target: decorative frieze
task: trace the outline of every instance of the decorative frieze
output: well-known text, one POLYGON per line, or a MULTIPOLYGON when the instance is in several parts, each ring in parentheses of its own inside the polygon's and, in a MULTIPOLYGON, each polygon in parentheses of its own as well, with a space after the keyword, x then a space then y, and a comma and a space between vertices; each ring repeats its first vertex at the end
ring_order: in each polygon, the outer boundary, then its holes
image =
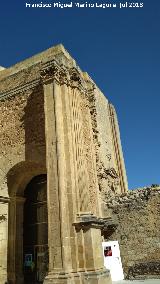
POLYGON ((23 93, 27 92, 28 91, 36 88, 37 91, 38 89, 41 84, 39 79, 37 79, 30 82, 27 82, 27 83, 12 89, 5 92, 1 92, 0 95, 0 101, 4 101, 8 98, 10 98, 20 94, 23 95, 23 93))
POLYGON ((81 72, 78 67, 69 66, 65 66, 64 64, 61 64, 56 59, 48 61, 45 63, 42 62, 38 70, 37 69, 38 74, 36 75, 36 79, 29 80, 29 81, 22 84, 20 82, 17 86, 8 89, 7 91, 1 92, 0 93, 0 101, 2 101, 13 96, 17 95, 22 94, 27 91, 35 89, 42 88, 42 84, 46 84, 50 81, 56 80, 55 81, 60 85, 67 84, 65 85, 69 86, 73 88, 77 88, 82 91, 81 92, 86 94, 88 89, 85 81, 81 72))

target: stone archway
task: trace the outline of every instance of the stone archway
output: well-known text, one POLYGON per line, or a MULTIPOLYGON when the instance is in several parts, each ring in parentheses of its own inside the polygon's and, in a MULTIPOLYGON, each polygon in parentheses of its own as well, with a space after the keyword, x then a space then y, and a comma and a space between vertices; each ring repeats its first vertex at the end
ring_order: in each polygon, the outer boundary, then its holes
POLYGON ((23 228, 24 206, 26 198, 25 195, 25 191, 28 185, 34 177, 41 175, 46 175, 46 169, 42 166, 35 163, 29 163, 23 162, 14 166, 9 172, 7 176, 8 189, 10 201, 9 203, 8 222, 8 262, 7 260, 8 265, 7 270, 8 278, 8 282, 12 284, 24 284, 24 254, 23 249, 24 251, 23 243, 24 239, 23 238, 23 228))

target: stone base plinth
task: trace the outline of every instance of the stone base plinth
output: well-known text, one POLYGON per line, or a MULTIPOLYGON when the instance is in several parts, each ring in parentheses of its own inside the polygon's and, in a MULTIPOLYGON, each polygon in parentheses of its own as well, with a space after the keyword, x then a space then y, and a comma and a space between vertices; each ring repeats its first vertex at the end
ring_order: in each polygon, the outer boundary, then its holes
POLYGON ((82 284, 112 284, 112 282, 110 272, 109 270, 104 269, 102 270, 94 271, 94 272, 92 271, 84 273, 82 277, 82 284))
POLYGON ((75 274, 73 273, 68 274, 64 273, 54 274, 49 274, 45 279, 44 284, 112 284, 112 282, 109 270, 103 269, 101 270, 95 271, 91 271, 80 273, 75 274))
POLYGON ((44 284, 82 284, 81 277, 79 273, 64 273, 60 272, 62 273, 49 273, 47 277, 45 279, 43 283, 44 284))

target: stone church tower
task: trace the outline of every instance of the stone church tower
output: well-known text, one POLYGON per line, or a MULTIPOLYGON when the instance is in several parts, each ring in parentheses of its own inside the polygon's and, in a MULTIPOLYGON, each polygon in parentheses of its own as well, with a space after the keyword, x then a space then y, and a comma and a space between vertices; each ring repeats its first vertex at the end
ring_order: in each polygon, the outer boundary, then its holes
POLYGON ((107 100, 86 72, 83 73, 62 45, 58 45, 13 66, 6 69, 0 68, 0 283, 21 284, 25 283, 66 284, 98 284, 111 283, 110 274, 104 267, 103 260, 102 243, 103 233, 112 222, 109 217, 104 215, 103 202, 106 192, 112 195, 127 191, 127 182, 117 119, 114 107, 107 100))

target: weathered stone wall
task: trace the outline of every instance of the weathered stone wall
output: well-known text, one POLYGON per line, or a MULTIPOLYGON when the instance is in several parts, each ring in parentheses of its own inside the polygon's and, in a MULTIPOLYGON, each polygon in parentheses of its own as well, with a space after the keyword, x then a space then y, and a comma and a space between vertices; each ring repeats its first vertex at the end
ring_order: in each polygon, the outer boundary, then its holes
POLYGON ((98 132, 97 134, 100 145, 99 150, 99 157, 100 161, 104 166, 106 169, 111 168, 115 168, 116 172, 118 170, 116 162, 116 155, 114 151, 113 139, 112 134, 110 119, 109 108, 108 110, 109 103, 108 101, 102 93, 97 89, 96 88, 95 95, 95 103, 97 114, 97 128, 98 132))
MULTIPOLYGON (((44 118, 44 106, 43 91, 42 87, 24 91, 15 95, 9 96, 4 99, 3 95, 5 91, 12 92, 15 86, 17 87, 21 82, 21 77, 18 72, 14 76, 8 77, 0 81, 0 92, 2 96, 0 96, 0 195, 2 202, 0 199, 0 283, 4 283, 6 279, 7 263, 8 233, 8 222, 11 223, 8 214, 8 206, 7 197, 13 197, 17 189, 22 190, 22 182, 26 185, 35 174, 43 173, 45 170, 45 141, 44 118), (23 180, 24 176, 26 180, 23 180)), ((28 73, 23 72, 23 81, 27 80, 28 76, 28 73)))
POLYGON ((128 194, 116 195, 115 198, 109 199, 108 200, 106 195, 106 210, 116 221, 118 225, 115 231, 111 230, 107 233, 106 232, 105 238, 108 240, 118 240, 120 245, 120 249, 122 261, 125 277, 130 279, 135 278, 141 278, 145 277, 152 278, 160 278, 160 187, 153 187, 130 191, 129 190, 128 194))
MULTIPOLYGON (((116 124, 113 111, 107 100, 87 74, 82 72, 64 48, 60 45, 15 65, 0 72, 0 195, 1 207, 0 216, 0 254, 7 255, 0 267, 1 282, 8 280, 18 284, 23 282, 23 219, 24 191, 27 185, 34 176, 47 173, 47 186, 49 251, 50 257, 49 266, 51 271, 67 271, 66 277, 70 277, 69 272, 84 271, 86 275, 88 283, 92 283, 92 279, 97 283, 110 283, 110 274, 104 269, 101 242, 101 229, 104 225, 102 209, 100 197, 107 185, 107 192, 123 192, 126 188, 120 181, 125 172, 119 162, 120 142, 117 138, 116 124)), ((57 276, 51 273, 51 277, 55 278, 57 284, 57 276)), ((82 279, 83 283, 87 282, 82 279)))
POLYGON ((108 193, 108 195, 113 196, 117 193, 127 192, 128 188, 127 180, 120 139, 119 128, 116 113, 113 107, 99 89, 95 87, 91 95, 91 113, 93 130, 93 134, 96 152, 97 172, 101 203, 102 213, 104 217, 104 206, 105 194, 108 193))
MULTIPOLYGON (((23 161, 33 161, 39 163, 43 161, 45 162, 45 143, 44 120, 44 113, 43 94, 42 90, 37 90, 35 91, 29 91, 23 94, 12 97, 0 102, 0 114, 1 112, 0 131, 1 134, 0 139, 0 154, 1 160, 0 171, 1 177, 0 179, 3 183, 3 179, 11 168, 15 165, 23 161)), ((1 190, 5 187, 1 186, 1 190)), ((0 195, 6 194, 7 196, 7 192, 0 195)))

